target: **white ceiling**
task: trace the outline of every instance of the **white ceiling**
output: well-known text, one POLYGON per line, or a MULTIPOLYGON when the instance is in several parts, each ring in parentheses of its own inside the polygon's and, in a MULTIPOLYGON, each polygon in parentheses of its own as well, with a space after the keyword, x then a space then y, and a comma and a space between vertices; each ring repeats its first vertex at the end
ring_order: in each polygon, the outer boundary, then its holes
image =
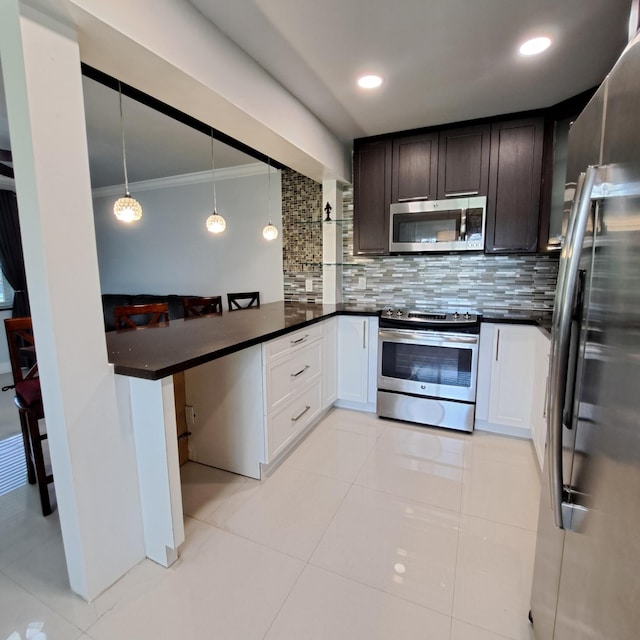
POLYGON ((258 62, 342 139, 346 139, 550 106, 599 84, 625 45, 631 0, 395 0, 189 0, 197 9, 258 62), (523 58, 517 54, 518 45, 528 37, 547 34, 555 41, 552 48, 537 58, 523 58), (354 82, 361 73, 380 73, 386 81, 376 93, 358 89, 354 82))
MULTIPOLYGON (((364 136, 545 107, 558 103, 600 83, 625 45, 631 0, 395 0, 183 0, 192 4, 321 120, 336 136, 345 141, 364 136), (523 58, 517 55, 518 44, 528 36, 547 34, 555 41, 551 49, 536 58, 523 58), (366 72, 380 73, 385 81, 380 89, 369 93, 355 87, 356 76, 366 72)), ((209 137, 125 97, 124 108, 129 176, 130 182, 211 169, 209 137)), ((94 187, 123 183, 117 93, 86 78, 84 84, 92 183, 94 187)), ((217 143, 214 158, 217 169, 256 161, 250 157, 217 143)), ((0 148, 9 148, 8 131, 0 78, 0 148)))

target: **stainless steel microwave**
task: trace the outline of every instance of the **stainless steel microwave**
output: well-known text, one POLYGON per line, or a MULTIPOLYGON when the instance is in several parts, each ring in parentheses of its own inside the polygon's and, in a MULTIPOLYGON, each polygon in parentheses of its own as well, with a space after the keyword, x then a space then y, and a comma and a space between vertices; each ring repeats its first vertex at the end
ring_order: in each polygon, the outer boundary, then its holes
POLYGON ((486 201, 485 195, 444 200, 406 202, 390 204, 389 247, 390 252, 407 253, 419 253, 445 251, 473 251, 483 250, 485 245, 486 201))

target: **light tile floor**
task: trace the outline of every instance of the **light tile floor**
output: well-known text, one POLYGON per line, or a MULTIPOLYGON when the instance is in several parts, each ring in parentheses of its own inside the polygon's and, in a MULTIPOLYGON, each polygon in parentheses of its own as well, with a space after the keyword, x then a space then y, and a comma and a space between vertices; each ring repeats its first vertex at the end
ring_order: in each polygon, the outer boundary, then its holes
POLYGON ((410 426, 347 410, 333 410, 268 479, 259 482, 192 463, 183 466, 183 499, 187 538, 178 561, 168 570, 145 560, 89 605, 68 591, 57 515, 41 518, 35 489, 27 486, 0 498, 0 640, 15 630, 23 634, 28 622, 42 621, 49 640, 173 640, 187 638, 231 640, 528 640, 533 637, 527 620, 532 573, 539 488, 539 480, 531 443, 478 432, 472 435, 410 426))

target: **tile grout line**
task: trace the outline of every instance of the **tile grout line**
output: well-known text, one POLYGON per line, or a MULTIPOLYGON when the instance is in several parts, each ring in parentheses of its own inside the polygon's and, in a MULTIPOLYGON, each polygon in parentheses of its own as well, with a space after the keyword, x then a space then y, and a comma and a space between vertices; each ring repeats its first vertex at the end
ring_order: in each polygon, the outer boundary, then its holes
MULTIPOLYGON (((316 567, 310 561, 315 552, 325 535, 328 529, 334 521, 338 512, 345 500, 354 483, 344 483, 349 485, 349 487, 340 501, 327 525, 324 529, 308 558, 305 562, 297 578, 290 589, 268 627, 264 635, 262 636, 262 640, 265 640, 283 608, 289 600, 293 591, 298 584, 307 567, 316 567)), ((321 474, 316 474, 323 478, 328 477, 321 474)))

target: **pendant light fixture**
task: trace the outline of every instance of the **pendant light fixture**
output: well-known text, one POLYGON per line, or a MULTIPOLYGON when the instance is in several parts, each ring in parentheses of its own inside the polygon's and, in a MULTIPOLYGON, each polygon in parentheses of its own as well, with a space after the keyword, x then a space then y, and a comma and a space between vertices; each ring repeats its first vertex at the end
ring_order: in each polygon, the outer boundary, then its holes
POLYGON ((272 224, 271 215, 271 178, 270 163, 268 158, 267 167, 268 165, 268 210, 269 220, 268 224, 263 229, 262 234, 264 238, 268 241, 275 240, 278 236, 278 229, 272 224))
POLYGON ((215 234, 222 233, 226 228, 226 222, 224 218, 217 213, 215 176, 214 153, 214 143, 213 130, 211 130, 211 156, 212 174, 213 196, 213 213, 206 219, 206 227, 209 232, 215 234))
POLYGON ((125 185, 125 195, 117 200, 114 205, 114 214, 118 220, 127 223, 139 221, 142 217, 142 208, 139 202, 130 195, 129 191, 127 170, 124 126, 121 85, 119 81, 118 85, 119 91, 119 103, 121 130, 123 162, 125 185))

